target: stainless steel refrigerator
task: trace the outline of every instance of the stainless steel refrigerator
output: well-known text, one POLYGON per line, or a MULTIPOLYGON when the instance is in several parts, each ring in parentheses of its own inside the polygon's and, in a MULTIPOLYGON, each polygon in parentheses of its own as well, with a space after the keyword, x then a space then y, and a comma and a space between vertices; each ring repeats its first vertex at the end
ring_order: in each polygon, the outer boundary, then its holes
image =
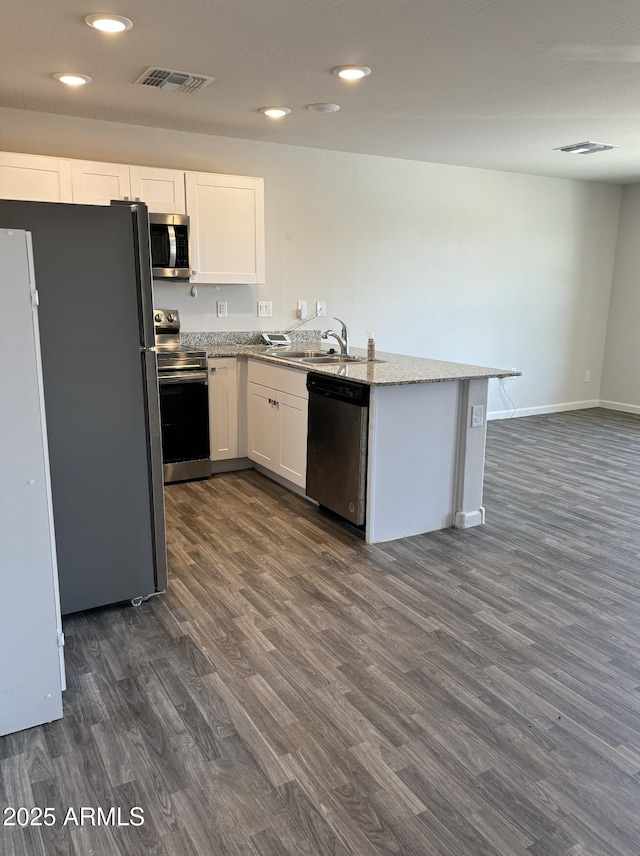
MULTIPOLYGON (((0 200, 0 228, 23 229, 32 234, 35 280, 39 303, 39 321, 45 406, 48 429, 53 509, 62 614, 124 601, 135 601, 166 589, 167 571, 160 426, 147 208, 144 204, 113 203, 110 207, 0 200)), ((3 402, 9 415, 11 402, 3 402)))

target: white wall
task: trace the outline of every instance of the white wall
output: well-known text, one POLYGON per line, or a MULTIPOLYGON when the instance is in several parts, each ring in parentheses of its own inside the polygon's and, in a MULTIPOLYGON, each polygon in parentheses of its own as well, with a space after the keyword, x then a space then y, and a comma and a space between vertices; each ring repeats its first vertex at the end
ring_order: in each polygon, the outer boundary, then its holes
MULTIPOLYGON (((487 171, 209 136, 22 111, 0 109, 0 150, 5 150, 228 173, 264 176, 266 201, 267 286, 199 287, 198 298, 190 298, 188 285, 159 284, 156 303, 181 310, 184 330, 282 329, 294 325, 296 300, 326 299, 328 315, 338 315, 348 322, 354 346, 364 346, 366 330, 375 330, 378 349, 521 370, 524 377, 505 382, 518 411, 533 412, 598 400, 621 192, 617 186, 487 171), (273 321, 257 322, 256 299, 274 301, 273 321), (228 300, 229 319, 215 318, 215 300, 228 300), (592 371, 592 382, 585 385, 584 370, 592 371)), ((509 415, 511 407, 495 380, 491 383, 489 410, 509 415)))
POLYGON ((624 188, 618 236, 618 241, 608 322, 601 395, 604 405, 640 414, 640 189, 640 185, 632 185, 624 188))

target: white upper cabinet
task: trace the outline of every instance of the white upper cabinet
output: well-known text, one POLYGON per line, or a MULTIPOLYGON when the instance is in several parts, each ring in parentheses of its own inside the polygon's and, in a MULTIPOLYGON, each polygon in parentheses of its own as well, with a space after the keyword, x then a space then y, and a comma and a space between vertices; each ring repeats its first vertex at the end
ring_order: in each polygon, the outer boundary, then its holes
POLYGON ((55 202, 72 202, 72 190, 70 162, 56 158, 23 154, 0 152, 0 198, 32 201, 55 202))
POLYGON ((178 214, 185 215, 185 200, 184 171, 140 166, 130 166, 130 183, 131 199, 139 199, 147 204, 149 211, 156 213, 178 214))
POLYGON ((65 159, 0 152, 0 198, 99 205, 109 205, 112 200, 138 199, 146 203, 151 213, 189 214, 190 224, 192 282, 216 284, 261 284, 265 281, 264 183, 262 178, 193 172, 133 165, 65 159))
POLYGON ((129 166, 118 164, 82 161, 72 160, 71 165, 71 171, 74 203, 83 204, 109 205, 111 200, 120 200, 131 197, 129 166))
POLYGON ((73 203, 108 205, 112 199, 138 199, 146 203, 151 212, 185 214, 184 171, 150 167, 82 161, 71 161, 71 169, 73 184, 73 203))
POLYGON ((190 227, 193 282, 220 284, 259 284, 265 282, 264 189, 262 178, 188 172, 185 177, 186 187, 186 208, 191 221, 190 227))

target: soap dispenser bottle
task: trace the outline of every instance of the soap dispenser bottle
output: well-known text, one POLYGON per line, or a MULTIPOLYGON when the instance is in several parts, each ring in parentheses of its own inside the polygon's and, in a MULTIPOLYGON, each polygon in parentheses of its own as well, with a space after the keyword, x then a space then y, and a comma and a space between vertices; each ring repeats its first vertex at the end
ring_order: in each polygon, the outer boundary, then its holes
POLYGON ((373 332, 368 332, 367 349, 367 361, 375 361, 375 340, 373 332))

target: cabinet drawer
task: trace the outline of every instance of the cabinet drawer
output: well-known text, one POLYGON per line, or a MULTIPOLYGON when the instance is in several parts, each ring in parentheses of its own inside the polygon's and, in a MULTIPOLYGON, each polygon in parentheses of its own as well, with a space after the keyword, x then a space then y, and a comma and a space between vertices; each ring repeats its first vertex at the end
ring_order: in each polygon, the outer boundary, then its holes
POLYGON ((262 385, 277 390, 307 399, 308 395, 306 385, 307 371, 278 366, 266 362, 250 359, 248 369, 248 381, 262 385))

